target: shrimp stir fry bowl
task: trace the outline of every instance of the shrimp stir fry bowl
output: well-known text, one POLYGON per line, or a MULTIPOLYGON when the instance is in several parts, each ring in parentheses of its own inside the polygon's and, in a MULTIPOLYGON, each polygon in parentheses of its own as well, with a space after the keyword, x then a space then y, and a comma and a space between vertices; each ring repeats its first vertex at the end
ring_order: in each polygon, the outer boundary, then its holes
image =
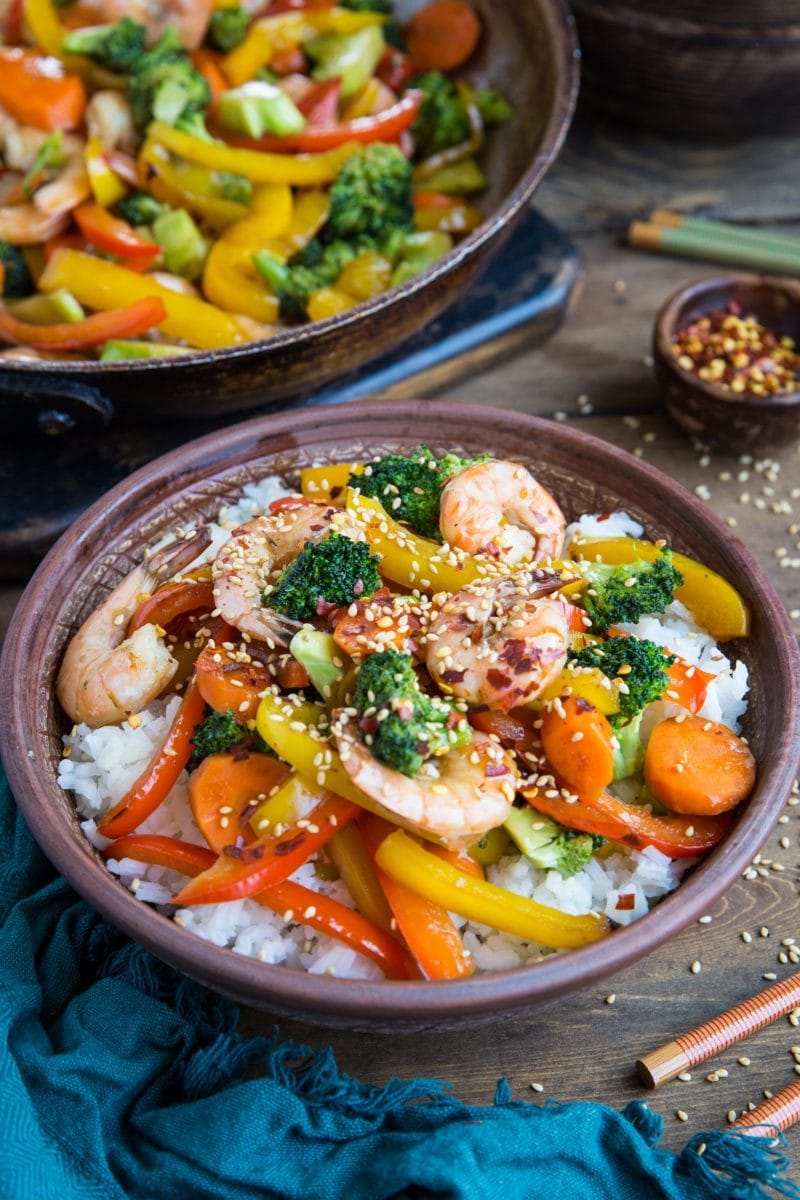
MULTIPOLYGON (((96 557, 57 551, 21 608, 33 663, 43 634, 33 612, 52 612, 46 674, 54 693, 47 724, 51 763, 25 813, 49 853, 90 900, 170 962, 251 1003, 332 1022, 435 1026, 550 1000, 632 961, 703 912, 748 863, 787 797, 798 754, 796 652, 786 620, 754 562, 695 501, 646 466, 588 437, 513 414, 474 410, 468 435, 451 436, 464 412, 446 404, 397 416, 379 405, 344 406, 320 419, 309 413, 258 420, 145 469, 68 536, 92 543, 96 557), (119 549, 132 503, 142 517, 122 570, 119 549)), ((19 748, 38 744, 28 731, 3 749, 19 797, 40 766, 19 748)), ((8 710, 26 720, 30 693, 7 683, 8 710)), ((4 679, 16 680, 19 637, 9 638, 4 679)))
POLYGON ((0 11, 0 355, 22 376, 56 363, 70 375, 100 377, 109 399, 132 396, 133 379, 149 368, 179 381, 162 399, 177 416, 197 415, 196 371, 230 358, 251 363, 252 375, 239 372, 229 408, 255 403, 254 382, 280 396, 323 381, 387 350, 452 302, 524 212, 566 129, 576 86, 572 27, 560 0, 536 0, 519 16, 488 0, 355 0, 275 4, 104 0, 21 0, 0 11), (508 56, 525 56, 525 70, 508 72, 508 56), (277 371, 258 370, 266 354, 277 371), (355 333, 364 317, 370 334, 355 333))

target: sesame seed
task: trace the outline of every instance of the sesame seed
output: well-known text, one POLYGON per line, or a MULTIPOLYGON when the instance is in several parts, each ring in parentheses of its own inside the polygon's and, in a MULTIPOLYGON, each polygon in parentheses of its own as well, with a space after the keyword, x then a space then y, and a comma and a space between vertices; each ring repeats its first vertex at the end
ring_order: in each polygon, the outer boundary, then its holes
POLYGON ((531 1082, 530 1087, 535 1093, 541 1093, 545 1090, 542 1084, 537 1082, 531 1082))
POLYGON ((692 1080, 692 1076, 690 1072, 680 1072, 677 1077, 679 1081, 688 1082, 692 1080))
POLYGON ((712 916, 708 915, 700 916, 698 923, 704 925, 708 924, 712 922, 712 916))
POLYGON ((749 1057, 742 1056, 737 1059, 738 1064, 743 1067, 747 1067, 751 1065, 751 1061, 749 1057))
POLYGON ((608 1005, 613 1005, 617 1000, 616 994, 612 993, 607 995, 604 1002, 608 1005))
POLYGON ((699 974, 702 968, 699 960, 696 960, 691 963, 690 970, 692 974, 699 974))
POLYGON ((689 1118, 687 1113, 684 1110, 678 1109, 675 1114, 678 1120, 682 1122, 688 1121, 689 1118))
POLYGON ((727 1112, 727 1119, 730 1124, 733 1124, 737 1118, 737 1114, 736 1110, 732 1109, 727 1112))

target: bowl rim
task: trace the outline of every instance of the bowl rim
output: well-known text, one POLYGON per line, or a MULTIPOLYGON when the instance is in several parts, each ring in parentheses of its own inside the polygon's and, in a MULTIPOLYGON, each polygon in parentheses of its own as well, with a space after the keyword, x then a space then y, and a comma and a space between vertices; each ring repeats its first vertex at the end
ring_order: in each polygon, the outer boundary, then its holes
POLYGON ((439 260, 411 279, 342 313, 310 324, 282 330, 271 337, 239 345, 206 350, 192 350, 187 354, 172 358, 103 363, 70 361, 34 362, 2 360, 2 368, 23 378, 27 375, 66 376, 93 379, 116 375, 188 371, 217 363, 222 358, 227 362, 239 362, 269 351, 277 353, 307 339, 323 339, 357 323, 366 315, 378 315, 393 304, 412 300, 419 292, 448 275, 464 261, 473 258, 505 228, 513 223, 530 199, 562 147, 576 106, 580 79, 580 54, 574 17, 566 0, 539 0, 545 7, 553 42, 561 51, 554 61, 555 71, 552 108, 543 130, 540 145, 531 163, 502 203, 471 233, 439 260))
MULTIPOLYGON (((209 986, 256 1007, 301 1012, 311 1019, 368 1024, 396 1021, 419 1025, 486 1019, 490 1014, 547 1003, 625 968, 696 920, 748 867, 783 808, 800 763, 800 651, 786 610, 769 578, 739 539, 692 494, 654 467, 585 432, 521 413, 448 401, 405 401, 400 415, 389 402, 373 399, 324 409, 291 410, 252 419, 191 442, 140 469, 97 501, 56 543, 33 576, 13 615, 0 662, 0 694, 11 717, 0 725, 0 751, 19 808, 39 846, 80 895, 116 926, 162 959, 209 986), (204 478, 223 473, 238 451, 262 448, 270 435, 320 426, 330 438, 338 424, 357 419, 379 439, 381 419, 406 421, 415 436, 423 436, 427 415, 434 412, 462 430, 466 421, 491 436, 499 423, 520 442, 547 439, 579 463, 597 463, 607 472, 623 471, 676 506, 717 538, 721 548, 750 573, 753 587, 768 618, 775 659, 785 675, 785 723, 757 782, 758 805, 749 804, 725 839, 677 890, 647 915, 600 942, 529 965, 439 985, 429 982, 349 981, 259 962, 203 941, 137 900, 109 872, 84 869, 91 858, 76 853, 75 837, 66 820, 53 820, 53 802, 60 794, 55 780, 39 770, 36 751, 37 730, 25 724, 23 697, 30 692, 22 633, 36 626, 58 587, 62 555, 70 555, 85 572, 102 554, 102 534, 115 518, 141 519, 204 478)), ((125 536, 122 522, 111 540, 118 544, 125 536)))
POLYGON ((716 401, 735 407, 762 410, 767 413, 796 407, 800 401, 800 386, 792 391, 763 397, 749 393, 734 393, 698 376, 680 365, 672 351, 671 337, 676 330, 683 310, 700 301, 706 292, 727 290, 732 295, 739 286, 773 289, 787 295, 800 314, 800 282, 790 278, 753 272, 728 272, 723 274, 701 277, 681 286, 664 301, 655 318, 653 330, 654 355, 657 361, 681 381, 687 389, 693 389, 706 395, 716 401))

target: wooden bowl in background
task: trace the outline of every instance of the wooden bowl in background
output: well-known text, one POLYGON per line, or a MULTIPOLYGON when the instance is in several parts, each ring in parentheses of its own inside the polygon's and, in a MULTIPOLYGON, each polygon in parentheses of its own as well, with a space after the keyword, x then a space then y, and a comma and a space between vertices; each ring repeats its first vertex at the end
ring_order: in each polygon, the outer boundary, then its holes
POLYGON ((665 303, 656 317, 653 344, 654 367, 663 402, 674 420, 688 433, 709 445, 733 452, 759 452, 789 443, 800 437, 800 391, 763 397, 745 393, 738 394, 702 379, 679 365, 672 348, 672 338, 676 332, 712 309, 724 308, 730 301, 738 301, 744 315, 753 315, 768 328, 793 339, 800 345, 800 283, 788 279, 754 274, 729 274, 695 281, 675 292, 665 303))
POLYGON ((0 726, 0 747, 15 796, 35 839, 76 890, 106 917, 161 958, 209 986, 248 1005, 320 1024, 393 1033, 496 1020, 508 1011, 541 1007, 593 984, 637 960, 709 910, 749 864, 781 812, 800 761, 800 664, 792 626, 772 585, 749 551, 703 504, 657 470, 614 447, 578 431, 521 414, 444 402, 368 402, 259 418, 195 442, 143 468, 93 506, 59 541, 34 576, 12 619, 0 665, 4 719, 0 726), (138 900, 111 875, 81 831, 72 802, 55 782, 62 735, 69 724, 56 703, 54 681, 68 639, 98 601, 138 561, 144 548, 163 533, 202 514, 209 518, 249 480, 290 472, 313 461, 356 461, 379 452, 416 447, 423 439, 435 449, 493 453, 528 463, 571 516, 622 507, 644 523, 648 536, 661 537, 736 582, 752 612, 752 635, 729 649, 751 669, 751 696, 745 729, 760 767, 756 787, 724 841, 698 865, 680 888, 639 921, 595 945, 549 957, 539 964, 448 983, 348 981, 265 964, 204 942, 138 900))
MULTIPOLYGON (((563 0, 528 0, 516 5, 497 0, 471 0, 483 20, 484 34, 477 52, 462 73, 479 86, 497 85, 512 101, 516 113, 508 123, 491 131, 481 158, 490 184, 476 201, 486 215, 483 224, 440 260, 414 279, 339 316, 304 326, 282 329, 270 340, 173 359, 115 363, 81 362, 32 363, 7 361, 0 362, 0 426, 13 427, 58 419, 58 414, 84 428, 100 428, 113 418, 118 423, 145 425, 150 419, 190 421, 252 410, 317 388, 392 349, 433 320, 468 287, 510 235, 559 150, 571 118, 577 93, 579 60, 573 21, 563 0)), ((404 19, 423 4, 423 0, 397 0, 397 13, 404 19)))
POLYGON ((689 138, 739 139, 750 134, 800 131, 800 2, 771 0, 766 3, 684 0, 666 6, 654 0, 634 5, 616 0, 573 0, 583 58, 582 104, 615 118, 661 132, 689 138))

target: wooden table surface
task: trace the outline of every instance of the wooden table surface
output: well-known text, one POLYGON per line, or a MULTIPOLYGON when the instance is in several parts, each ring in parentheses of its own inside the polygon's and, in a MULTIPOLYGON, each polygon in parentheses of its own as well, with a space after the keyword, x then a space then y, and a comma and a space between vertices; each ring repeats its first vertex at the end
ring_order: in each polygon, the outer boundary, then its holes
MULTIPOLYGON (((745 461, 695 450, 658 408, 648 357, 652 318, 661 301, 677 286, 714 268, 626 250, 619 236, 628 220, 660 205, 709 206, 716 214, 743 220, 793 224, 800 219, 796 158, 787 142, 765 139, 746 147, 682 146, 583 123, 574 130, 564 152, 536 199, 542 210, 575 237, 586 259, 586 280, 567 324, 543 350, 525 352, 442 391, 442 395, 566 419, 649 460, 698 493, 746 541, 775 582, 800 631, 800 447, 789 447, 769 461, 745 461)), ((800 937, 799 859, 800 797, 790 801, 766 847, 755 880, 740 880, 710 912, 711 922, 694 926, 643 961, 604 984, 547 1011, 461 1032, 403 1037, 356 1035, 285 1023, 283 1032, 313 1047, 332 1045, 340 1067, 367 1082, 381 1084, 391 1077, 433 1076, 452 1081, 457 1094, 471 1103, 490 1103, 498 1077, 507 1075, 515 1095, 539 1104, 546 1098, 600 1100, 617 1107, 642 1095, 665 1116, 665 1141, 677 1148, 695 1131, 725 1126, 729 1110, 739 1110, 796 1079, 791 1047, 800 1043, 800 1031, 783 1019, 713 1062, 729 1072, 715 1083, 707 1080, 711 1065, 648 1096, 634 1078, 634 1059, 763 987, 765 972, 783 978, 798 968, 780 961, 783 938, 800 937), (695 975, 688 968, 696 959, 703 969, 695 975)), ((4 629, 21 589, 0 584, 0 627, 4 629)), ((246 1035, 270 1030, 270 1017, 245 1009, 241 1026, 246 1035)), ((800 1181, 800 1125, 788 1135, 800 1181)))

